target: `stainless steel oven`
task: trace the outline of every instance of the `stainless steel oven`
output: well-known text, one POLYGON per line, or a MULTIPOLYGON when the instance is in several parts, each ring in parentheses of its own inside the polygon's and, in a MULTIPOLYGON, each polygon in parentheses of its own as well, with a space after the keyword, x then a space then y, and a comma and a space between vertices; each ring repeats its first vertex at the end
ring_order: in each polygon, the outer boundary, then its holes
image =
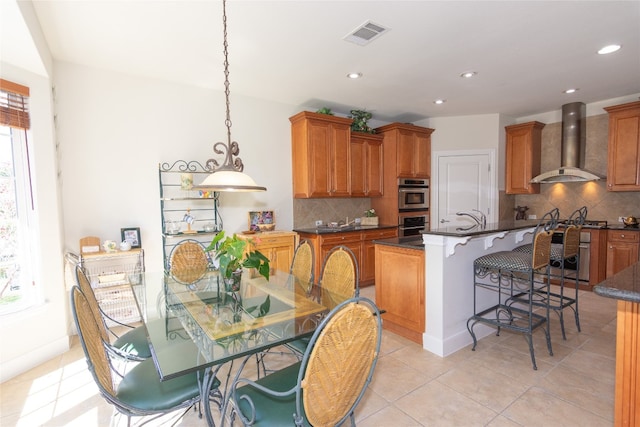
POLYGON ((429 179, 416 179, 400 178, 398 181, 398 206, 400 212, 415 211, 423 211, 429 209, 429 179))
POLYGON ((415 212, 411 213, 399 213, 399 237, 403 237, 420 235, 422 232, 428 230, 429 224, 429 217, 428 212, 415 212))
MULTIPOLYGON (((576 259, 569 259, 564 261, 565 278, 573 278, 575 281, 575 274, 578 269, 578 281, 589 283, 590 256, 591 236, 590 231, 583 231, 580 233, 579 254, 579 266, 576 264, 576 259)), ((562 261, 551 261, 550 264, 552 276, 560 277, 561 273, 562 261)), ((552 237, 552 243, 557 243, 562 244, 563 240, 563 232, 555 232, 552 237)))

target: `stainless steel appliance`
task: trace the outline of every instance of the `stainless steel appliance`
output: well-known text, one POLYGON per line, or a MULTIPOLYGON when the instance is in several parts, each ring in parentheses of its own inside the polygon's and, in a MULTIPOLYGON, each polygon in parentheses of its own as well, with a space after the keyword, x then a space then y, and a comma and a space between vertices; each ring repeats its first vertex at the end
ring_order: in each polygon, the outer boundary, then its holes
MULTIPOLYGON (((582 227, 584 231, 580 232, 579 257, 579 267, 574 260, 565 260, 565 277, 575 278, 576 269, 578 272, 578 281, 588 284, 590 277, 590 268, 591 234, 587 229, 598 229, 607 227, 607 222, 599 220, 587 220, 582 227)), ((553 261, 550 263, 551 269, 551 275, 561 276, 561 261, 553 261)), ((563 233, 560 231, 554 233, 552 237, 552 243, 557 243, 562 244, 563 237, 563 233)))
POLYGON ((415 211, 423 211, 429 209, 429 179, 416 179, 400 178, 398 181, 398 206, 400 212, 415 211))
POLYGON ((399 213, 399 237, 415 236, 419 236, 422 231, 428 230, 429 218, 428 212, 413 212, 409 213, 399 213))

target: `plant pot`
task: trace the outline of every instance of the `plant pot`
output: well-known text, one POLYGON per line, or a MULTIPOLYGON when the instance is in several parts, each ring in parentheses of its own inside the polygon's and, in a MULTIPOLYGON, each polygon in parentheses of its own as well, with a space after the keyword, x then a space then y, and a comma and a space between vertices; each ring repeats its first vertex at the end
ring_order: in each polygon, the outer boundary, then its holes
POLYGON ((377 226, 379 223, 379 218, 377 217, 361 217, 361 225, 364 226, 377 226))
POLYGON ((242 275, 242 269, 232 272, 231 277, 223 277, 223 281, 225 285, 225 290, 228 292, 236 292, 240 290, 241 281, 242 275))

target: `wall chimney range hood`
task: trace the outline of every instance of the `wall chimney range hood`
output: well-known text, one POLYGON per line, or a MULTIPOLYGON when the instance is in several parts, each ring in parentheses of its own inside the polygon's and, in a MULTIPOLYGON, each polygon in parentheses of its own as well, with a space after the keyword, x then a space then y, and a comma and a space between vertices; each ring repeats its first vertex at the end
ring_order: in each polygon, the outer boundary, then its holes
POLYGON ((580 101, 562 105, 561 168, 543 173, 533 178, 530 182, 535 183, 581 182, 593 181, 602 179, 603 177, 588 171, 584 167, 584 163, 586 143, 586 105, 580 101))

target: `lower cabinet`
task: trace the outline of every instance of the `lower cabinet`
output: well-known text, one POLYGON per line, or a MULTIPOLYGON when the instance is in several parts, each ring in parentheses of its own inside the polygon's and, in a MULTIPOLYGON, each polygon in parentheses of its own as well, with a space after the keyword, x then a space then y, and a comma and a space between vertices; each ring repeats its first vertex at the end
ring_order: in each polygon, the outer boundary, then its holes
POLYGON ((425 326, 425 253, 423 249, 414 249, 395 246, 376 244, 375 249, 375 275, 376 287, 375 291, 376 305, 383 311, 383 327, 386 329, 421 345, 425 326))
POLYGON ((339 232, 323 234, 305 233, 300 233, 300 238, 309 240, 313 246, 315 255, 314 276, 316 283, 320 278, 321 271, 323 262, 327 254, 333 247, 341 245, 348 247, 355 255, 359 272, 360 280, 359 286, 361 287, 373 285, 375 281, 375 257, 373 240, 397 237, 397 227, 379 229, 362 231, 363 230, 344 232, 339 232))
POLYGON ((269 259, 271 271, 277 270, 284 272, 289 272, 297 243, 297 233, 287 231, 277 232, 269 232, 259 233, 252 235, 237 235, 241 238, 251 240, 251 250, 258 250, 262 253, 269 259))
POLYGON ((640 237, 640 231, 614 230, 609 230, 607 234, 607 262, 606 273, 607 279, 625 268, 639 261, 640 237))

